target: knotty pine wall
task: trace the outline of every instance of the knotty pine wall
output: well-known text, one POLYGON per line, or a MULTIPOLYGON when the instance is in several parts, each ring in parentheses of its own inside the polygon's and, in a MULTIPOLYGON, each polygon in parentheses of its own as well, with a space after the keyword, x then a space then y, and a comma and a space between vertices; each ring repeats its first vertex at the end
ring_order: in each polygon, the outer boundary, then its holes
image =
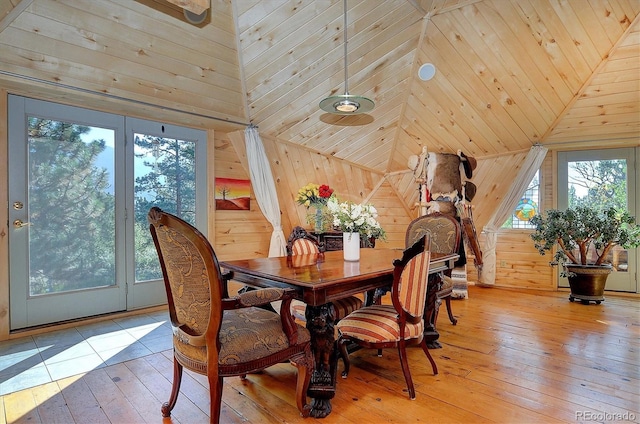
MULTIPOLYGON (((534 247, 530 237, 532 230, 521 230, 505 229, 499 231, 496 248, 496 286, 548 290, 557 290, 557 269, 549 265, 552 255, 541 256, 534 247)), ((485 241, 484 236, 481 232, 483 226, 490 218, 491 212, 485 205, 501 201, 501 196, 495 194, 509 188, 510 180, 514 178, 526 153, 479 160, 478 171, 472 180, 479 185, 478 194, 474 200, 474 220, 482 247, 485 241), (500 168, 501 172, 494 172, 500 168), (479 188, 483 187, 481 194, 479 188)), ((542 198, 540 204, 540 210, 550 209, 556 206, 554 201, 556 185, 555 160, 556 154, 550 150, 541 167, 540 181, 542 198)), ((468 281, 478 281, 477 271, 471 262, 467 266, 467 275, 468 281)))
MULTIPOLYGON (((295 225, 311 228, 305 218, 310 211, 295 202, 298 189, 310 182, 330 185, 341 199, 359 202, 367 201, 375 205, 381 213, 379 221, 387 233, 387 240, 378 242, 376 247, 381 248, 403 247, 405 230, 408 224, 417 215, 417 209, 412 210, 399 198, 390 181, 378 172, 359 167, 336 158, 324 156, 293 144, 262 138, 273 173, 280 204, 282 227, 286 238, 295 225)), ((260 211, 252 186, 250 211, 210 211, 216 224, 210 226, 210 238, 220 260, 248 257, 267 257, 268 253, 272 227, 260 211)), ((231 133, 215 133, 214 173, 215 177, 250 179, 246 155, 243 131, 231 133)))
MULTIPOLYGON (((534 247, 530 235, 532 230, 502 230, 498 236, 496 251, 496 286, 550 290, 557 290, 557 268, 549 265, 551 254, 541 256, 534 247)), ((541 167, 541 191, 542 195, 540 209, 541 211, 555 207, 554 192, 556 175, 554 163, 555 153, 550 151, 541 167)))
MULTIPOLYGON (((284 142, 262 138, 272 169, 280 203, 283 231, 287 237, 295 224, 310 228, 306 221, 307 210, 294 201, 298 189, 309 182, 326 183, 336 190, 339 197, 357 202, 369 201, 379 209, 381 224, 387 233, 387 241, 378 242, 376 248, 403 248, 406 226, 418 213, 414 206, 405 204, 401 197, 406 189, 400 190, 395 185, 406 179, 406 174, 382 175, 374 171, 358 167, 338 159, 321 155, 299 146, 284 142)), ((524 230, 503 230, 498 236, 496 286, 556 290, 554 269, 548 265, 550 256, 539 256, 529 236, 532 232, 524 230)), ((215 223, 211 239, 220 260, 248 257, 267 257, 272 228, 263 216, 252 191, 251 211, 212 211, 215 223)), ((493 212, 486 206, 498 203, 516 175, 527 152, 479 160, 472 181, 478 185, 478 193, 474 199, 474 219, 481 244, 485 241, 481 231, 493 212)), ((249 179, 243 131, 228 134, 216 133, 215 144, 215 176, 228 178, 249 179)), ((553 177, 552 154, 549 154, 543 165, 542 176, 543 192, 545 196, 542 202, 544 208, 553 207, 553 177)), ((477 282, 477 272, 471 262, 467 268, 469 282, 477 282)))

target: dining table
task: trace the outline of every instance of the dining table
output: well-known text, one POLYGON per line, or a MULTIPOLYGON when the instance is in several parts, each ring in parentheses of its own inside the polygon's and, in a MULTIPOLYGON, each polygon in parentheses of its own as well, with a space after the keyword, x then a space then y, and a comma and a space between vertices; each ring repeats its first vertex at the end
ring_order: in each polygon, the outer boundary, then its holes
MULTIPOLYGON (((256 258, 221 261, 220 265, 224 272, 230 272, 231 280, 256 288, 268 288, 275 287, 295 290, 295 298, 306 303, 306 325, 311 335, 311 344, 314 355, 315 365, 307 395, 311 398, 311 416, 322 419, 331 413, 331 399, 335 396, 338 354, 335 344, 334 323, 335 311, 331 302, 354 295, 363 294, 365 305, 373 303, 376 290, 383 293, 393 282, 394 260, 402 258, 403 249, 360 249, 360 259, 356 261, 344 261, 343 251, 333 251, 311 254, 280 257, 256 258)), ((425 325, 424 338, 429 343, 437 342, 438 336, 433 317, 436 309, 436 293, 440 288, 442 272, 452 268, 458 254, 440 254, 432 252, 429 270, 429 281, 425 303, 425 325)))

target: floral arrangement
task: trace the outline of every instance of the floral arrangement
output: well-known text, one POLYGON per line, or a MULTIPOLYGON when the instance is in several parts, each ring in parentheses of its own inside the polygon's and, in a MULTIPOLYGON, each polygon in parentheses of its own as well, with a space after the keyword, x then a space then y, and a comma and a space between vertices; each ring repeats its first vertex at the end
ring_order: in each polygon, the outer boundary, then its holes
POLYGON ((339 229, 343 232, 360 232, 361 238, 370 239, 386 239, 386 234, 377 220, 378 215, 375 207, 370 204, 355 204, 352 202, 341 202, 334 196, 328 200, 327 205, 329 212, 333 217, 333 226, 339 229))
POLYGON ((297 194, 296 200, 298 204, 303 205, 308 208, 311 206, 318 208, 325 206, 333 194, 334 190, 327 185, 321 185, 310 183, 300 188, 297 194))

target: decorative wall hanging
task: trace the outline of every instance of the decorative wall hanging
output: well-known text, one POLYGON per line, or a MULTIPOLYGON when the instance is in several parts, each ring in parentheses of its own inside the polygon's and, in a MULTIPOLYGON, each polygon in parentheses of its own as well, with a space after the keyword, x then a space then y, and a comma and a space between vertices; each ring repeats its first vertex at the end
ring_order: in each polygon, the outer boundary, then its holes
POLYGON ((216 210, 250 210, 250 180, 245 180, 225 178, 215 177, 215 205, 216 210))

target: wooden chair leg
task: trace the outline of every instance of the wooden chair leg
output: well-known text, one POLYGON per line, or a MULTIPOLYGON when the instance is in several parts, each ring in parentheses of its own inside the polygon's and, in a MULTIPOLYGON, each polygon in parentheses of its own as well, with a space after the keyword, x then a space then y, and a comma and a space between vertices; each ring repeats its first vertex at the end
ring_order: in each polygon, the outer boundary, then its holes
POLYGON ((453 315, 451 307, 451 295, 445 297, 445 302, 448 314, 448 316, 452 324, 455 325, 457 324, 457 320, 453 315))
POLYGON ((217 375, 208 375, 210 394, 210 424, 218 424, 220 420, 221 406, 223 387, 223 378, 217 375))
POLYGON ((432 366, 432 369, 435 376, 436 374, 437 376, 438 372, 437 366, 429 351, 428 347, 427 347, 425 339, 424 338, 421 342, 420 346, 421 346, 428 359, 432 366))
POLYGON ((311 409, 311 405, 307 403, 307 392, 310 382, 314 365, 314 359, 310 348, 305 350, 305 355, 292 361, 297 368, 296 400, 297 406, 302 416, 306 418, 310 415, 311 409))
POLYGON ((175 405, 178 397, 181 384, 181 380, 183 371, 183 366, 174 358, 174 364, 172 390, 170 396, 169 401, 164 403, 161 408, 162 416, 165 417, 169 417, 171 414, 171 412, 175 405))
POLYGON ((338 340, 338 347, 340 352, 340 356, 342 357, 344 365, 344 369, 341 375, 343 379, 347 377, 350 369, 350 363, 348 351, 347 346, 348 340, 341 337, 338 340))
POLYGON ((416 397, 414 385, 412 379, 409 368, 405 345, 404 343, 398 343, 398 349, 399 357, 405 379, 407 386, 410 399, 412 400, 416 397))

